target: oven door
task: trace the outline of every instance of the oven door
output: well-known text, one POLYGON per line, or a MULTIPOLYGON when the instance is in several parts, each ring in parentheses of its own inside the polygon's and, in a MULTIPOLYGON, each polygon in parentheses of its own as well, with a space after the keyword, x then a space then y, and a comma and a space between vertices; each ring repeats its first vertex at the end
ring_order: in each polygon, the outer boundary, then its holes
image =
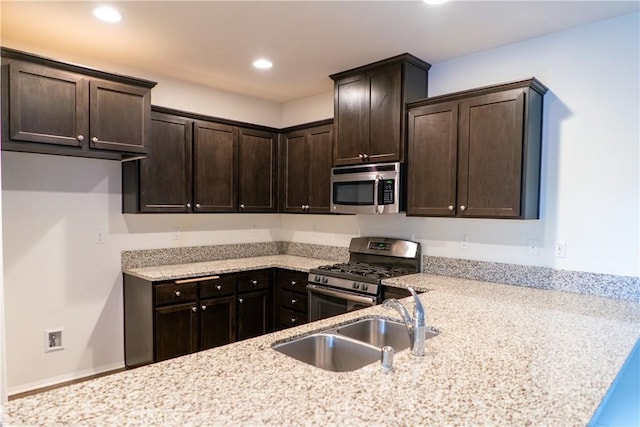
POLYGON ((313 321, 330 317, 346 313, 350 311, 370 307, 377 304, 378 300, 376 297, 356 294, 349 292, 325 287, 312 284, 307 284, 308 295, 309 321, 313 321))

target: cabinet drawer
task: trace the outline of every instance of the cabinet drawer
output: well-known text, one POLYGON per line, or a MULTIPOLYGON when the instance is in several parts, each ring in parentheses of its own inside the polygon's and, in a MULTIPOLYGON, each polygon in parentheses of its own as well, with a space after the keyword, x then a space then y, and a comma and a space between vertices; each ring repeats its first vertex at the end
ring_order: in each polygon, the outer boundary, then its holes
POLYGON ((238 276, 238 292, 246 292, 258 290, 268 289, 270 285, 271 270, 260 270, 262 271, 257 271, 246 274, 242 274, 238 276))
POLYGON ((282 328, 286 328, 304 324, 308 322, 308 318, 306 314, 303 314, 282 308, 279 311, 279 323, 282 328))
POLYGON ((215 279, 204 280, 200 282, 200 298, 206 298, 231 295, 235 293, 236 287, 236 277, 232 275, 228 275, 224 276, 220 276, 215 279))
POLYGON ((308 280, 308 273, 296 272, 284 270, 278 270, 278 283, 281 289, 286 289, 291 291, 300 292, 306 292, 306 288, 308 280))
POLYGON ((169 283, 155 285, 154 291, 155 295, 155 305, 161 305, 175 303, 195 301, 197 297, 197 283, 187 283, 183 284, 169 283))
POLYGON ((301 312, 307 313, 307 294, 300 293, 296 293, 285 290, 281 290, 279 297, 280 305, 287 308, 301 312))

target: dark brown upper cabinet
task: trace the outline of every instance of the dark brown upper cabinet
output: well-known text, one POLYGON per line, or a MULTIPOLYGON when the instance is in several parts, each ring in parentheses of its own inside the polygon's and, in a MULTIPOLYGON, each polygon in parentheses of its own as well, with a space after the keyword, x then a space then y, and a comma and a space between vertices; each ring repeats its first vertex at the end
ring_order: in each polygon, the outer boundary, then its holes
POLYGON ((548 89, 534 78, 523 81, 515 82, 445 95, 410 104, 408 116, 407 215, 420 216, 444 216, 490 218, 539 219, 539 195, 543 96, 548 89))
POLYGON ((152 137, 149 143, 149 158, 122 163, 123 213, 168 213, 267 212, 277 212, 277 176, 276 172, 277 134, 268 128, 254 129, 237 126, 232 122, 153 106, 151 129, 152 137))
POLYGON ((194 125, 194 195, 193 212, 236 212, 238 208, 237 200, 238 176, 237 162, 238 158, 238 129, 229 125, 197 120, 194 125))
POLYGON ((150 90, 156 83, 68 64, 2 47, 2 76, 3 86, 2 109, 2 150, 112 159, 121 159, 147 153, 147 145, 150 129, 150 90))
POLYGON ((332 163, 333 127, 330 120, 307 125, 283 130, 281 154, 281 191, 280 195, 281 207, 281 212, 294 213, 330 213, 330 174, 332 163))
POLYGON ((404 161, 406 136, 405 131, 406 103, 426 98, 427 94, 429 64, 409 54, 404 54, 398 56, 329 76, 334 80, 334 105, 335 135, 333 155, 333 164, 337 166, 373 162, 404 161))
POLYGON ((240 128, 239 133, 238 192, 239 212, 277 212, 278 207, 277 202, 277 133, 244 128, 240 128))

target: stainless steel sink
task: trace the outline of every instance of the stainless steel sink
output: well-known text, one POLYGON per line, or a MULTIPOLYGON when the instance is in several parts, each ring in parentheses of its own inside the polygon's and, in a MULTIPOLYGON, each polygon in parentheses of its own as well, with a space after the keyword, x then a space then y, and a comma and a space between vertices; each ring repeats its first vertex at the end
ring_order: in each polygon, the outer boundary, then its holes
POLYGON ((334 334, 321 333, 300 338, 296 340, 276 345, 273 349, 303 362, 329 371, 340 372, 352 371, 363 367, 369 364, 381 360, 381 349, 352 339, 334 334))
MULTIPOLYGON (((408 331, 404 323, 392 320, 381 318, 370 318, 360 320, 354 323, 337 328, 337 333, 362 341, 381 348, 385 346, 389 346, 393 347, 395 351, 400 351, 410 347, 410 340, 408 331)), ((438 334, 432 330, 426 330, 426 340, 438 334)))
POLYGON ((365 319, 338 328, 337 332, 342 335, 365 342, 380 348, 387 346, 393 347, 395 351, 400 351, 410 347, 410 342, 409 335, 406 327, 403 323, 385 319, 377 318, 365 319))
MULTIPOLYGON (((403 322, 381 318, 365 318, 352 323, 337 327, 330 330, 302 337, 295 340, 274 345, 273 349, 300 361, 330 371, 339 372, 354 371, 374 362, 380 362, 382 347, 387 346, 392 346, 396 352, 409 348, 410 344, 409 332, 403 322)), ((427 330, 426 337, 428 339, 438 334, 433 330, 427 330)))

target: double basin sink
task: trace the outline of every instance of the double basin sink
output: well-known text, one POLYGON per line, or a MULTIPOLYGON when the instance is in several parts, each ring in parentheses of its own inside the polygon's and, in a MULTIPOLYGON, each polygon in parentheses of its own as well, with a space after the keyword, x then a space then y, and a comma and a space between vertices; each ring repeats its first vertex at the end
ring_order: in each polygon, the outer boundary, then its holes
MULTIPOLYGON (((366 318, 325 331, 309 335, 290 341, 274 345, 274 350, 316 367, 335 372, 341 372, 352 371, 381 360, 381 349, 386 346, 392 346, 396 352, 406 349, 411 345, 408 330, 402 322, 383 318, 366 318)), ((428 329, 426 338, 430 338, 438 333, 428 329)))

